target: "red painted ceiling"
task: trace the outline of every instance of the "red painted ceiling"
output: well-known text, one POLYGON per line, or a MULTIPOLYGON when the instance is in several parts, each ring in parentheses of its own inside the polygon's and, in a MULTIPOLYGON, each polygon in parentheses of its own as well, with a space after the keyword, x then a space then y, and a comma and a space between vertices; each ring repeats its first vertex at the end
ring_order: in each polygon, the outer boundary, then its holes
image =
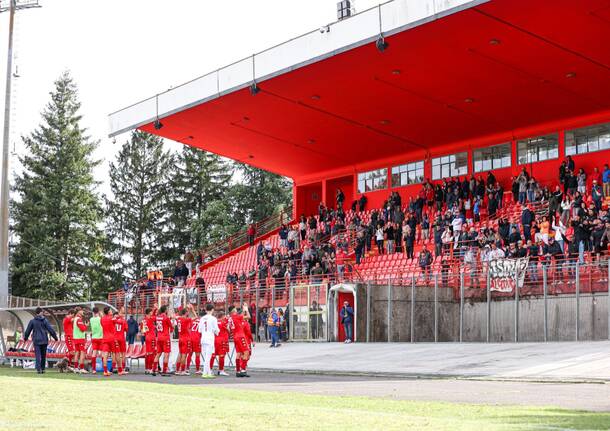
POLYGON ((261 92, 253 97, 247 88, 161 119, 164 127, 156 132, 151 124, 141 127, 152 133, 204 149, 294 178, 298 182, 336 169, 355 170, 376 160, 438 152, 442 146, 500 133, 511 135, 512 131, 538 124, 610 110, 610 0, 493 0, 482 5, 389 37, 389 48, 382 54, 371 43, 260 83, 261 92))

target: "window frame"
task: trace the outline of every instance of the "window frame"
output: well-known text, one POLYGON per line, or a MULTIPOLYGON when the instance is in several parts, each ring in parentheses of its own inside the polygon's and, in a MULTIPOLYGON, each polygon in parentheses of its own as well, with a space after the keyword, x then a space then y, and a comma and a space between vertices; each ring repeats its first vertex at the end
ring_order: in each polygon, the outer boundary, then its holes
POLYGON ((564 149, 564 156, 577 156, 602 151, 610 150, 610 123, 600 123, 602 124, 597 124, 573 129, 565 130, 564 141, 565 142, 564 149), (594 135, 588 134, 584 135, 586 143, 578 143, 577 135, 576 132, 602 128, 606 127, 606 133, 602 134, 598 133, 594 135), (597 149, 591 150, 589 146, 591 143, 590 141, 592 137, 597 138, 597 149), (606 142, 608 142, 606 147, 602 148, 600 138, 603 136, 607 136, 606 142), (587 145, 587 150, 579 153, 579 148, 583 145, 587 145), (573 148, 575 152, 568 152, 568 148, 573 148), (569 134, 572 134, 572 139, 568 139, 569 134), (573 146, 568 142, 573 140, 573 146))
POLYGON ((377 191, 381 190, 388 189, 388 167, 381 168, 357 173, 357 190, 359 194, 363 194, 377 191), (380 182, 384 184, 381 186, 376 186, 375 184, 380 182), (370 189, 367 190, 367 184, 370 180, 370 189), (364 189, 361 189, 361 182, 365 183, 364 184, 364 189))
POLYGON ((504 169, 512 167, 512 142, 506 142, 504 143, 498 144, 486 147, 478 148, 473 150, 472 155, 473 164, 472 169, 473 174, 476 174, 491 171, 498 169, 504 169), (477 153, 483 154, 486 151, 491 151, 491 159, 482 159, 478 161, 481 162, 481 169, 477 169, 477 153), (494 153, 495 149, 508 148, 508 152, 505 154, 499 153, 494 153), (485 169, 484 164, 487 160, 491 162, 491 167, 485 169), (508 159, 508 165, 504 167, 504 162, 507 157, 508 159), (496 160, 500 162, 500 166, 495 165, 496 160))
POLYGON ((536 136, 529 138, 516 140, 517 161, 517 165, 526 165, 528 164, 542 162, 559 159, 559 132, 555 132, 549 134, 536 136), (546 147, 544 150, 547 154, 546 158, 542 159, 540 157, 542 145, 537 142, 543 139, 546 141, 546 147), (548 144, 550 138, 554 138, 555 146, 554 150, 556 154, 553 158, 548 156, 549 151, 554 151, 548 144), (532 143, 536 143, 536 160, 530 160, 531 148, 532 143), (525 155, 527 160, 521 163, 520 146, 525 144, 525 155))
POLYGON ((391 188, 404 187, 412 185, 421 184, 425 182, 425 160, 417 160, 398 165, 392 166, 390 170, 390 174, 391 188), (413 181, 410 180, 410 173, 414 172, 415 180, 413 181), (399 183, 395 183, 394 178, 396 174, 400 179, 399 183), (402 178, 406 173, 407 182, 405 183, 402 182, 402 178), (416 175, 421 171, 421 176, 416 175), (401 168, 406 168, 402 171, 401 168), (396 168, 397 172, 395 173, 396 168))
POLYGON ((442 180, 446 178, 458 177, 461 176, 468 175, 469 171, 468 154, 468 150, 432 158, 431 163, 431 178, 433 181, 442 180), (452 165, 457 163, 458 159, 464 158, 464 164, 459 168, 465 168, 465 172, 460 172, 458 167, 458 172, 454 172, 452 165), (435 166, 439 166, 440 171, 438 177, 435 176, 435 166), (443 174, 444 168, 447 168, 447 173, 443 174), (438 163, 434 164, 436 160, 438 163))

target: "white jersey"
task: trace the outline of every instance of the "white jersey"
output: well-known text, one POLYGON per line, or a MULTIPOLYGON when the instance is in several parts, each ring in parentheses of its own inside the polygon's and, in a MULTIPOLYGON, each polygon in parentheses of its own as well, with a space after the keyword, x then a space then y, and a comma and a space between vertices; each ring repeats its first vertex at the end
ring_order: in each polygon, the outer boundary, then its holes
POLYGON ((201 344, 214 345, 215 336, 219 334, 219 330, 217 318, 212 315, 205 314, 200 320, 198 330, 201 335, 201 344))

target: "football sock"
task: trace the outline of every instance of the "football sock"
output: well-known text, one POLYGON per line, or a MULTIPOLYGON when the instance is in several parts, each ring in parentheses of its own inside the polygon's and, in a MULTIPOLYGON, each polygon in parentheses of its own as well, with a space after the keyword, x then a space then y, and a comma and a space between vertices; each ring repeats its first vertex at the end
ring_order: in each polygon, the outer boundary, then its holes
POLYGON ((219 356, 219 369, 220 371, 224 371, 224 364, 225 360, 224 356, 219 356))
POLYGON ((91 365, 93 370, 94 369, 95 371, 96 367, 96 363, 97 357, 95 356, 93 356, 91 360, 91 365))
POLYGON ((186 366, 189 370, 190 368, 192 356, 192 354, 188 354, 187 357, 186 362, 186 366))
POLYGON ((236 371, 237 373, 241 372, 241 363, 242 363, 240 358, 237 358, 236 361, 236 371))
POLYGON ((210 364, 210 370, 212 370, 214 366, 214 363, 216 355, 214 354, 211 355, 210 364))
POLYGON ((163 372, 164 374, 167 373, 168 367, 168 362, 164 361, 163 366, 163 372))
POLYGON ((196 353, 196 359, 195 364, 196 362, 196 370, 199 371, 200 371, 201 365, 201 355, 198 353, 196 353))
POLYGON ((153 367, 151 368, 153 372, 157 372, 158 365, 158 361, 157 360, 153 360, 153 367))
POLYGON ((84 370, 84 362, 80 363, 80 369, 83 370, 84 370))
POLYGON ((103 358, 102 361, 103 369, 104 373, 107 373, 108 372, 107 365, 107 361, 103 361, 103 358))

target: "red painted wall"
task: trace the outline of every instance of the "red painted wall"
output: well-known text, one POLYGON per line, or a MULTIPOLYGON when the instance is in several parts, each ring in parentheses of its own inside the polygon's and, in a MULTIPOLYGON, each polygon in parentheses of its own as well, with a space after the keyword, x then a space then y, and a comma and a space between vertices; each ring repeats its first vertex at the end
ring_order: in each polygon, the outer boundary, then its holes
POLYGON ((294 214, 297 219, 302 214, 308 215, 317 214, 318 205, 322 199, 322 182, 300 186, 298 185, 294 188, 296 196, 294 200, 296 203, 294 214))
POLYGON ((351 175, 344 177, 331 179, 327 180, 326 187, 326 197, 325 204, 329 207, 336 209, 336 192, 338 188, 341 188, 345 196, 344 209, 350 208, 354 198, 354 185, 355 177, 351 175))

